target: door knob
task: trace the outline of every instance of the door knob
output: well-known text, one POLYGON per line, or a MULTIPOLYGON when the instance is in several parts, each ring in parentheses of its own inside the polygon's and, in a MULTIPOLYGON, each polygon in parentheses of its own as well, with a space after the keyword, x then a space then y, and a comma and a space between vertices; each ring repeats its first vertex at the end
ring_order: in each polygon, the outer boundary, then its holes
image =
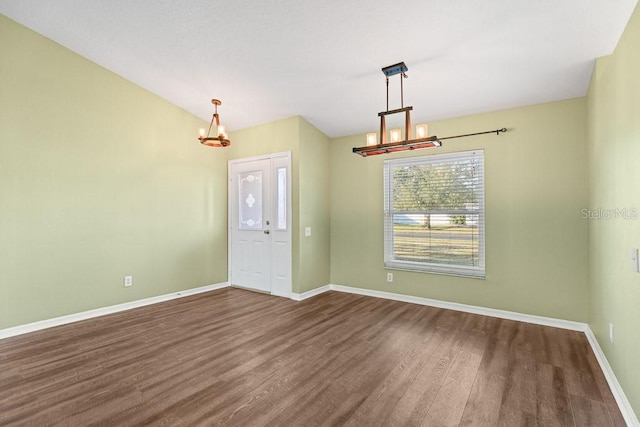
POLYGON ((270 234, 270 231, 268 230, 264 230, 264 234, 270 234))

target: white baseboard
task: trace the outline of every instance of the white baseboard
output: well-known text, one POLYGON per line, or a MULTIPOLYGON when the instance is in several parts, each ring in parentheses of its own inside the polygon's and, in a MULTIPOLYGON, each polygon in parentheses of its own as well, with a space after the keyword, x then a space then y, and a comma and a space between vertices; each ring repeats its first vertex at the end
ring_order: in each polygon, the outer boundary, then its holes
POLYGON ((441 308, 494 317, 559 328, 578 331, 586 331, 589 326, 585 323, 577 322, 560 319, 539 316, 483 307, 444 301, 426 298, 393 293, 353 287, 331 284, 329 286, 331 290, 381 298, 411 303, 441 308))
POLYGON ((171 296, 175 295, 175 297, 169 299, 174 299, 198 294, 228 287, 231 285, 227 282, 222 282, 216 284, 208 285, 196 288, 193 288, 181 291, 176 292, 172 294, 167 295, 171 296))
POLYGON ((291 294, 290 298, 297 301, 301 301, 331 290, 331 285, 326 285, 321 287, 310 290, 301 294, 293 293, 291 294))
POLYGON ((609 385, 620 410, 628 426, 640 426, 640 422, 637 417, 633 409, 615 375, 595 335, 589 326, 585 332, 585 334, 590 344, 609 385))
POLYGON ((84 320, 145 306, 214 290, 230 286, 227 282, 215 284, 171 293, 129 302, 68 315, 17 326, 0 330, 0 339, 11 337, 27 333, 84 320))

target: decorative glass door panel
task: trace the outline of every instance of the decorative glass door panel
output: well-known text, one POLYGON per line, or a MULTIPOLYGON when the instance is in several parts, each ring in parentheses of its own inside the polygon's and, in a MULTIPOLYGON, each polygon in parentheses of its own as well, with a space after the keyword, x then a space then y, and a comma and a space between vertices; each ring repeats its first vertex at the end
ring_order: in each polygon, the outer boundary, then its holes
POLYGON ((262 213, 263 215, 263 175, 262 171, 251 171, 249 172, 243 172, 239 174, 239 229, 244 230, 262 230, 263 224, 262 213))

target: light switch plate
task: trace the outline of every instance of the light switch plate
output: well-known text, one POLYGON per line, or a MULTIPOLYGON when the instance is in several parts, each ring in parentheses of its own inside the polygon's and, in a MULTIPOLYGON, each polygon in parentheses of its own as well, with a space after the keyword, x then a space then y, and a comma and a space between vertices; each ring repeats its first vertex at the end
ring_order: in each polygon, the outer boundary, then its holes
POLYGON ((311 227, 305 227, 305 236, 307 237, 311 236, 311 227))
POLYGON ((638 248, 632 248, 630 252, 630 256, 632 264, 632 268, 634 273, 640 273, 640 267, 638 257, 638 248))

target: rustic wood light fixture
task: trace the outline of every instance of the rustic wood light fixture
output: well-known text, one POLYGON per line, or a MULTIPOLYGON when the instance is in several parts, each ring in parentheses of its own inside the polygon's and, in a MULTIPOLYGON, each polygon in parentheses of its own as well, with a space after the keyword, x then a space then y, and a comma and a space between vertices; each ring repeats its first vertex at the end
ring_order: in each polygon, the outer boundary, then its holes
POLYGON ((221 101, 217 99, 212 99, 211 102, 214 106, 215 110, 210 124, 208 130, 206 133, 204 128, 200 128, 198 138, 202 145, 217 147, 228 147, 231 143, 227 135, 225 126, 220 124, 219 116, 216 108, 221 105, 221 101), (214 124, 215 122, 214 136, 210 136, 214 124))
POLYGON ((395 64, 382 68, 382 72, 385 74, 386 86, 386 96, 387 100, 386 111, 377 113, 380 118, 380 143, 377 143, 377 137, 376 133, 368 133, 366 136, 366 146, 353 148, 353 153, 366 157, 376 155, 411 150, 436 147, 442 146, 442 140, 490 133, 496 133, 507 132, 506 128, 483 132, 439 138, 436 136, 428 136, 428 126, 425 124, 416 125, 416 130, 417 138, 412 139, 412 129, 410 113, 413 108, 412 106, 404 107, 403 86, 403 79, 409 77, 405 74, 408 68, 404 62, 395 64), (389 77, 398 74, 400 75, 401 108, 389 110, 389 77), (387 139, 386 116, 404 112, 405 116, 404 140, 402 137, 402 129, 392 129, 390 132, 390 143, 387 139))

